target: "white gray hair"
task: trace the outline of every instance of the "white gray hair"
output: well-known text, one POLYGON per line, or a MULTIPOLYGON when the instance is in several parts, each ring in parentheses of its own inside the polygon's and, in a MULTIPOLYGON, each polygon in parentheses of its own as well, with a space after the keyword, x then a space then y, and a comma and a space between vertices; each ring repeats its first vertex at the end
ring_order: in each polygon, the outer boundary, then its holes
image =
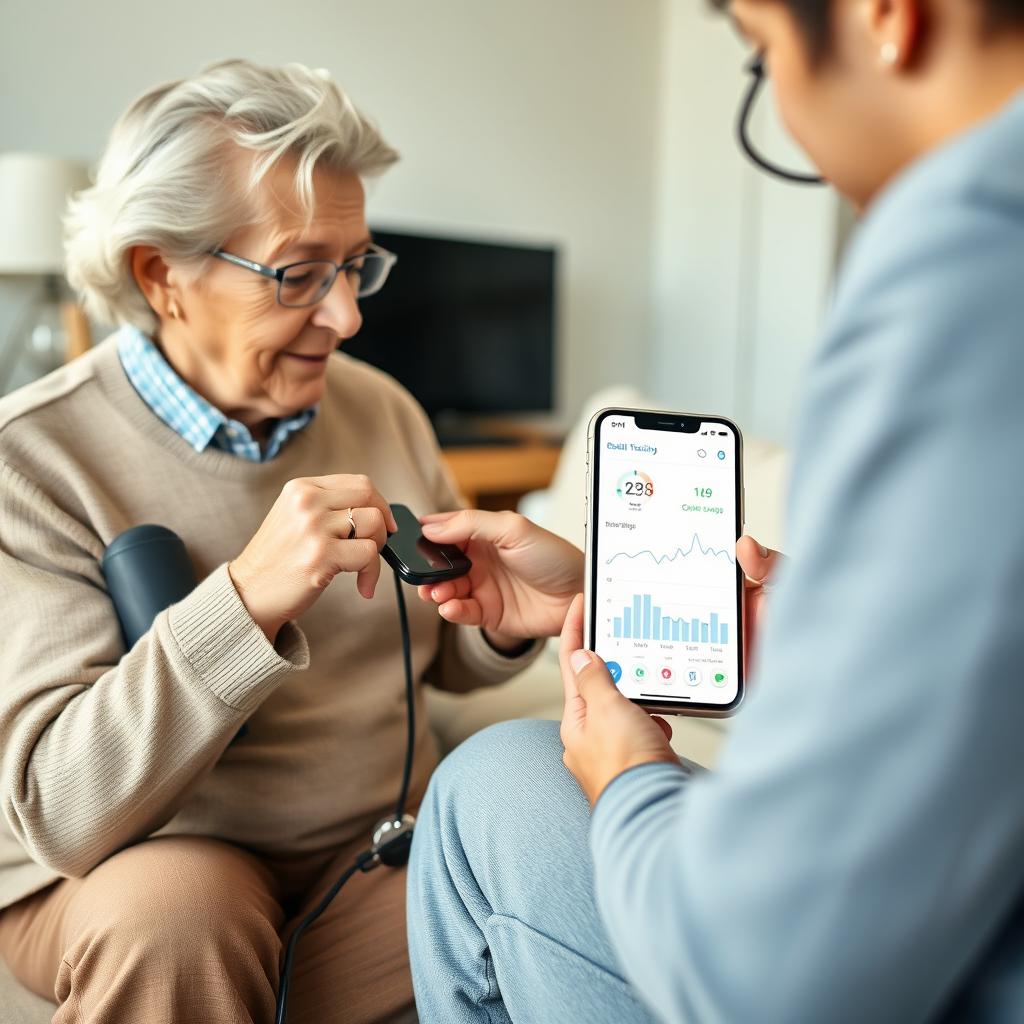
POLYGON ((129 322, 152 334, 158 321, 134 280, 127 255, 132 246, 154 246, 170 263, 197 270, 203 259, 237 229, 253 222, 252 194, 265 175, 285 155, 295 159, 295 189, 308 221, 314 215, 312 177, 318 161, 335 170, 371 177, 394 163, 399 157, 324 70, 312 70, 298 63, 272 68, 237 58, 212 64, 191 78, 158 86, 135 100, 115 125, 96 172, 95 184, 71 198, 65 220, 66 275, 90 315, 107 324, 129 322), (246 175, 230 157, 230 145, 253 154, 246 175))

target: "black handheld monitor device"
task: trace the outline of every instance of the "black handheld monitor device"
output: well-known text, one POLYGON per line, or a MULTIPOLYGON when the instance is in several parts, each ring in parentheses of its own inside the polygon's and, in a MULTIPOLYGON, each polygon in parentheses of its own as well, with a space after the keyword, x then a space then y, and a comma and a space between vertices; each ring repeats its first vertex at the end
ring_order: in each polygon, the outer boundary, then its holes
POLYGON ((459 548, 453 545, 434 543, 423 537, 418 519, 406 505, 392 503, 391 508, 398 526, 397 532, 391 534, 381 552, 382 556, 404 581, 413 585, 432 584, 466 575, 471 567, 471 561, 459 548))

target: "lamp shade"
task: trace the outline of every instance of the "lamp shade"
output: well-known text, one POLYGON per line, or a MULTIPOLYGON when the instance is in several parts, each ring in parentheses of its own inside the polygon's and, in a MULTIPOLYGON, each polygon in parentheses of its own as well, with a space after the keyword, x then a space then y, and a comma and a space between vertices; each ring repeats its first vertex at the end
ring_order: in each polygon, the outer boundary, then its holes
POLYGON ((19 153, 0 153, 0 274, 45 274, 62 272, 64 260, 61 223, 69 193, 86 187, 89 183, 85 165, 46 155, 19 153))

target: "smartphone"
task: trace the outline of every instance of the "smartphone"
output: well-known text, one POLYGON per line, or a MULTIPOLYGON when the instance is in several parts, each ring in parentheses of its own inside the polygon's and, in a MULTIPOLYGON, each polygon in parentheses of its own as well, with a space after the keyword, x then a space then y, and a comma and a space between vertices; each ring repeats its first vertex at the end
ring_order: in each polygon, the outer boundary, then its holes
POLYGON ((406 505, 392 503, 391 508, 398 527, 397 531, 390 534, 380 554, 405 582, 415 585, 436 583, 466 575, 471 567, 471 561, 457 546, 434 543, 422 536, 419 520, 406 505))
POLYGON ((585 603, 585 636, 588 647, 603 658, 622 693, 645 708, 662 713, 725 718, 737 710, 743 698, 743 576, 734 551, 743 526, 742 437, 734 422, 719 416, 606 407, 593 416, 588 431, 585 603))

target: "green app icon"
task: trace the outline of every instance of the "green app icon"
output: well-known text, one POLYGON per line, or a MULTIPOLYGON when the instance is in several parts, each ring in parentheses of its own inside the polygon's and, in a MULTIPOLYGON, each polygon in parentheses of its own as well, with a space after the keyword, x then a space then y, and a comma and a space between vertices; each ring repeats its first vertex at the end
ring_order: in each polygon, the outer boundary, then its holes
POLYGON ((727 681, 726 673, 719 672, 714 674, 713 679, 714 685, 721 687, 725 685, 727 681))

